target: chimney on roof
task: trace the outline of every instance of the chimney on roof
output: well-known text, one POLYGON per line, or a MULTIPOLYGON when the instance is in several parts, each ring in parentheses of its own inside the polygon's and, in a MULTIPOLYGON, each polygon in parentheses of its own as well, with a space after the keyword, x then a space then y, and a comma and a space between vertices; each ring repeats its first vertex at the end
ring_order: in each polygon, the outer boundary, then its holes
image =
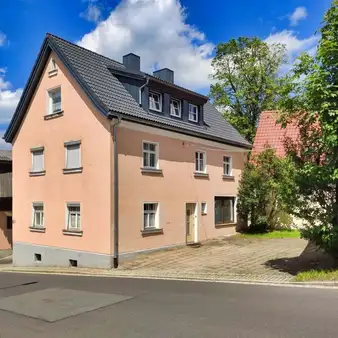
POLYGON ((123 56, 123 63, 126 68, 135 71, 140 71, 140 58, 139 56, 132 53, 130 53, 128 54, 123 56))
POLYGON ((174 72, 171 70, 167 68, 165 68, 153 72, 153 75, 156 77, 160 78, 160 79, 168 82, 174 84, 174 72))

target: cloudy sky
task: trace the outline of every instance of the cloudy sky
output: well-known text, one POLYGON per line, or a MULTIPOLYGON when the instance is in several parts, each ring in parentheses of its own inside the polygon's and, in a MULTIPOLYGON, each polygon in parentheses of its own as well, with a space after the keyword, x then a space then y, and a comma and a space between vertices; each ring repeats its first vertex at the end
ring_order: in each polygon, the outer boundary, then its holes
MULTIPOLYGON (((141 56, 141 69, 150 72, 155 69, 166 67, 175 70, 175 81, 179 84, 207 95, 210 85, 211 61, 215 46, 219 43, 240 36, 257 36, 271 43, 281 42, 287 45, 290 65, 299 53, 303 51, 314 53, 318 37, 315 33, 320 25, 325 11, 330 4, 331 0, 236 0, 107 0, 1 0, 0 9, 0 135, 2 135, 14 111, 30 72, 46 32, 50 32, 75 43, 120 61, 123 55, 132 52, 141 56)), ((7 146, 0 141, 0 149, 7 146)))

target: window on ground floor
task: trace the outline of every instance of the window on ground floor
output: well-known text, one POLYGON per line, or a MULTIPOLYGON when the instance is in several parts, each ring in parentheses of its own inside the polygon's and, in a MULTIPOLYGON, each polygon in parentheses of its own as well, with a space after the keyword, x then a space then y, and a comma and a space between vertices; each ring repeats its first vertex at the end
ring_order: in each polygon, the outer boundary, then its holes
POLYGON ((159 227, 158 220, 158 203, 144 203, 143 210, 143 216, 144 214, 143 221, 143 229, 145 230, 154 229, 159 227))
POLYGON ((74 203, 68 203, 67 206, 67 230, 80 230, 81 228, 81 215, 80 204, 74 203))
POLYGON ((33 203, 33 210, 32 227, 34 227, 39 228, 44 227, 44 208, 43 203, 33 203))
POLYGON ((215 197, 215 224, 219 224, 234 223, 235 221, 235 197, 215 197))

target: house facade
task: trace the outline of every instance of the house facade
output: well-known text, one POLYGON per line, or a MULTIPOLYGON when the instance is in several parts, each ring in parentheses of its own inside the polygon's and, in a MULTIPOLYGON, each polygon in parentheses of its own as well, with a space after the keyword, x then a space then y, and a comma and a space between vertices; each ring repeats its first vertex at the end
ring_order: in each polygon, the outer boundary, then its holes
POLYGON ((250 145, 221 115, 208 101, 207 97, 178 86, 174 82, 174 73, 166 68, 149 75, 140 70, 140 58, 133 54, 125 55, 121 64, 52 35, 47 34, 19 104, 4 138, 13 145, 13 264, 17 266, 45 265, 50 266, 117 267, 119 259, 137 252, 199 242, 208 238, 234 233, 236 228, 236 199, 239 180, 250 145))

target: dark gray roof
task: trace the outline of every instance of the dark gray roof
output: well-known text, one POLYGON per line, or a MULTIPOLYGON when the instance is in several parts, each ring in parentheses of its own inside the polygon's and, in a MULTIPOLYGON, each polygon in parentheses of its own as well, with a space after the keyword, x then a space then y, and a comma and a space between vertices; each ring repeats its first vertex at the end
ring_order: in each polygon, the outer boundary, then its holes
MULTIPOLYGON (((166 129, 174 129, 183 133, 196 135, 200 137, 240 146, 241 147, 250 148, 251 146, 222 116, 210 103, 206 103, 204 111, 205 126, 192 124, 184 121, 176 120, 153 113, 145 111, 135 100, 122 84, 112 73, 109 69, 110 67, 125 69, 124 65, 116 61, 93 52, 48 33, 44 43, 49 46, 61 59, 80 83, 87 93, 104 114, 111 112, 120 113, 126 118, 129 117, 142 123, 153 124, 166 129)), ((11 125, 20 120, 20 107, 25 106, 20 102, 5 136, 6 141, 11 141, 17 128, 11 125)), ((25 88, 23 97, 26 97, 25 91, 30 88, 25 88)), ((176 87, 182 89, 182 87, 176 87)))
POLYGON ((0 150, 0 161, 12 161, 12 151, 10 150, 0 150))

